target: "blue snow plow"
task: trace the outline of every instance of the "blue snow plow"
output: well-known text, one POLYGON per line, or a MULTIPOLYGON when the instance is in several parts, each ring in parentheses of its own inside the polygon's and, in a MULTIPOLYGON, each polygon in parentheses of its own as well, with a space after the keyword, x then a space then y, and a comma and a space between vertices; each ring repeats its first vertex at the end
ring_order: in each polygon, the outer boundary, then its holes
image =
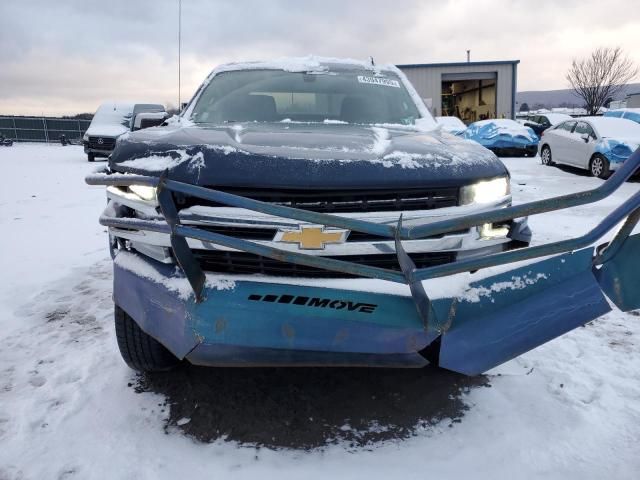
MULTIPOLYGON (((623 312, 640 308, 640 235, 631 233, 640 219, 640 192, 634 194, 587 233, 575 238, 419 268, 403 247, 403 241, 426 238, 481 225, 492 224, 596 202, 609 196, 640 168, 640 148, 613 175, 596 189, 407 227, 400 214, 396 226, 289 207, 173 180, 166 172, 158 177, 105 171, 87 176, 87 184, 114 187, 142 186, 154 189, 163 220, 119 217, 108 207, 99 222, 115 231, 129 231, 141 236, 159 233, 170 235, 170 250, 179 267, 156 261, 125 248, 114 249, 114 300, 118 308, 177 359, 201 365, 255 366, 290 365, 420 367, 429 363, 469 375, 482 373, 596 318, 611 310, 609 300, 623 312), (216 204, 391 239, 400 271, 275 248, 183 223, 175 201, 185 195, 216 204), (204 272, 188 243, 191 238, 269 259, 284 269, 309 268, 407 285, 410 294, 402 295, 344 288, 330 288, 311 282, 245 277, 223 281, 204 272), (469 284, 463 295, 433 297, 423 282, 438 278, 444 285, 452 275, 516 263, 525 262, 508 271, 469 284)), ((161 354, 150 342, 131 355, 148 358, 161 354)))

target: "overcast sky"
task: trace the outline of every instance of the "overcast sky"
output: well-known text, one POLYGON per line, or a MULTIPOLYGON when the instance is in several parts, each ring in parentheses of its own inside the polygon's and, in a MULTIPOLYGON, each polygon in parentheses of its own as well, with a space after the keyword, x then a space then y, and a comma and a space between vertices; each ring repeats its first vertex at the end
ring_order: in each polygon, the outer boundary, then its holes
MULTIPOLYGON (((633 61, 640 65, 640 7, 637 0, 548 0, 522 1, 332 0, 312 1, 292 0, 182 0, 182 98, 187 100, 214 65, 230 61, 265 59, 313 54, 357 58, 373 56, 378 63, 420 63, 465 61, 466 49, 471 49, 472 61, 520 59, 518 86, 519 91, 568 88, 564 76, 572 58, 584 56, 597 46, 621 46, 633 61)), ((55 115, 94 111, 104 99, 135 100, 177 104, 177 0, 0 0, 0 114, 36 114, 55 115)))

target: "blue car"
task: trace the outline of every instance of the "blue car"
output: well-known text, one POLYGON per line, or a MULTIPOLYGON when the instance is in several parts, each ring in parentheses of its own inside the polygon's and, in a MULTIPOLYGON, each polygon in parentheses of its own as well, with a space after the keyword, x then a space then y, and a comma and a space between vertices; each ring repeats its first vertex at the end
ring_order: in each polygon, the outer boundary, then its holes
POLYGON ((611 117, 622 118, 626 119, 631 120, 637 123, 640 123, 640 108, 620 108, 622 109, 611 110, 603 114, 604 117, 611 117))
POLYGON ((524 126, 515 121, 507 119, 494 119, 492 120, 484 120, 472 123, 462 135, 463 138, 473 140, 488 149, 492 151, 499 156, 536 156, 539 138, 533 130, 529 127, 524 126))

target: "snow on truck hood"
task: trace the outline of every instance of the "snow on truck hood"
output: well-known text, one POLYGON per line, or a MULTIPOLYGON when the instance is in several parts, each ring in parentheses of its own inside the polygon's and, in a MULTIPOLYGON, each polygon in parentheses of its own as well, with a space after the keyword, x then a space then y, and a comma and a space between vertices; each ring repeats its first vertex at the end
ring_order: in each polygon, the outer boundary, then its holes
POLYGON ((109 161, 113 171, 158 175, 168 168, 171 179, 204 185, 274 188, 377 188, 442 186, 472 183, 478 179, 507 175, 507 170, 497 157, 476 143, 463 140, 440 130, 425 132, 406 129, 344 124, 247 123, 208 127, 176 124, 138 131, 121 138, 109 161))

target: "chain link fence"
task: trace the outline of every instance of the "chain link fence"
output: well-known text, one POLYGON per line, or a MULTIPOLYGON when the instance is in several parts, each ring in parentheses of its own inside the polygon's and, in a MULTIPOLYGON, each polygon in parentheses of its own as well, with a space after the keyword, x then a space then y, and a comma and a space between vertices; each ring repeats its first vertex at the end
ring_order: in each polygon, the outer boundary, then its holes
POLYGON ((62 134, 69 140, 80 140, 91 123, 91 120, 45 117, 0 116, 0 135, 15 141, 34 142, 59 142, 62 134))

